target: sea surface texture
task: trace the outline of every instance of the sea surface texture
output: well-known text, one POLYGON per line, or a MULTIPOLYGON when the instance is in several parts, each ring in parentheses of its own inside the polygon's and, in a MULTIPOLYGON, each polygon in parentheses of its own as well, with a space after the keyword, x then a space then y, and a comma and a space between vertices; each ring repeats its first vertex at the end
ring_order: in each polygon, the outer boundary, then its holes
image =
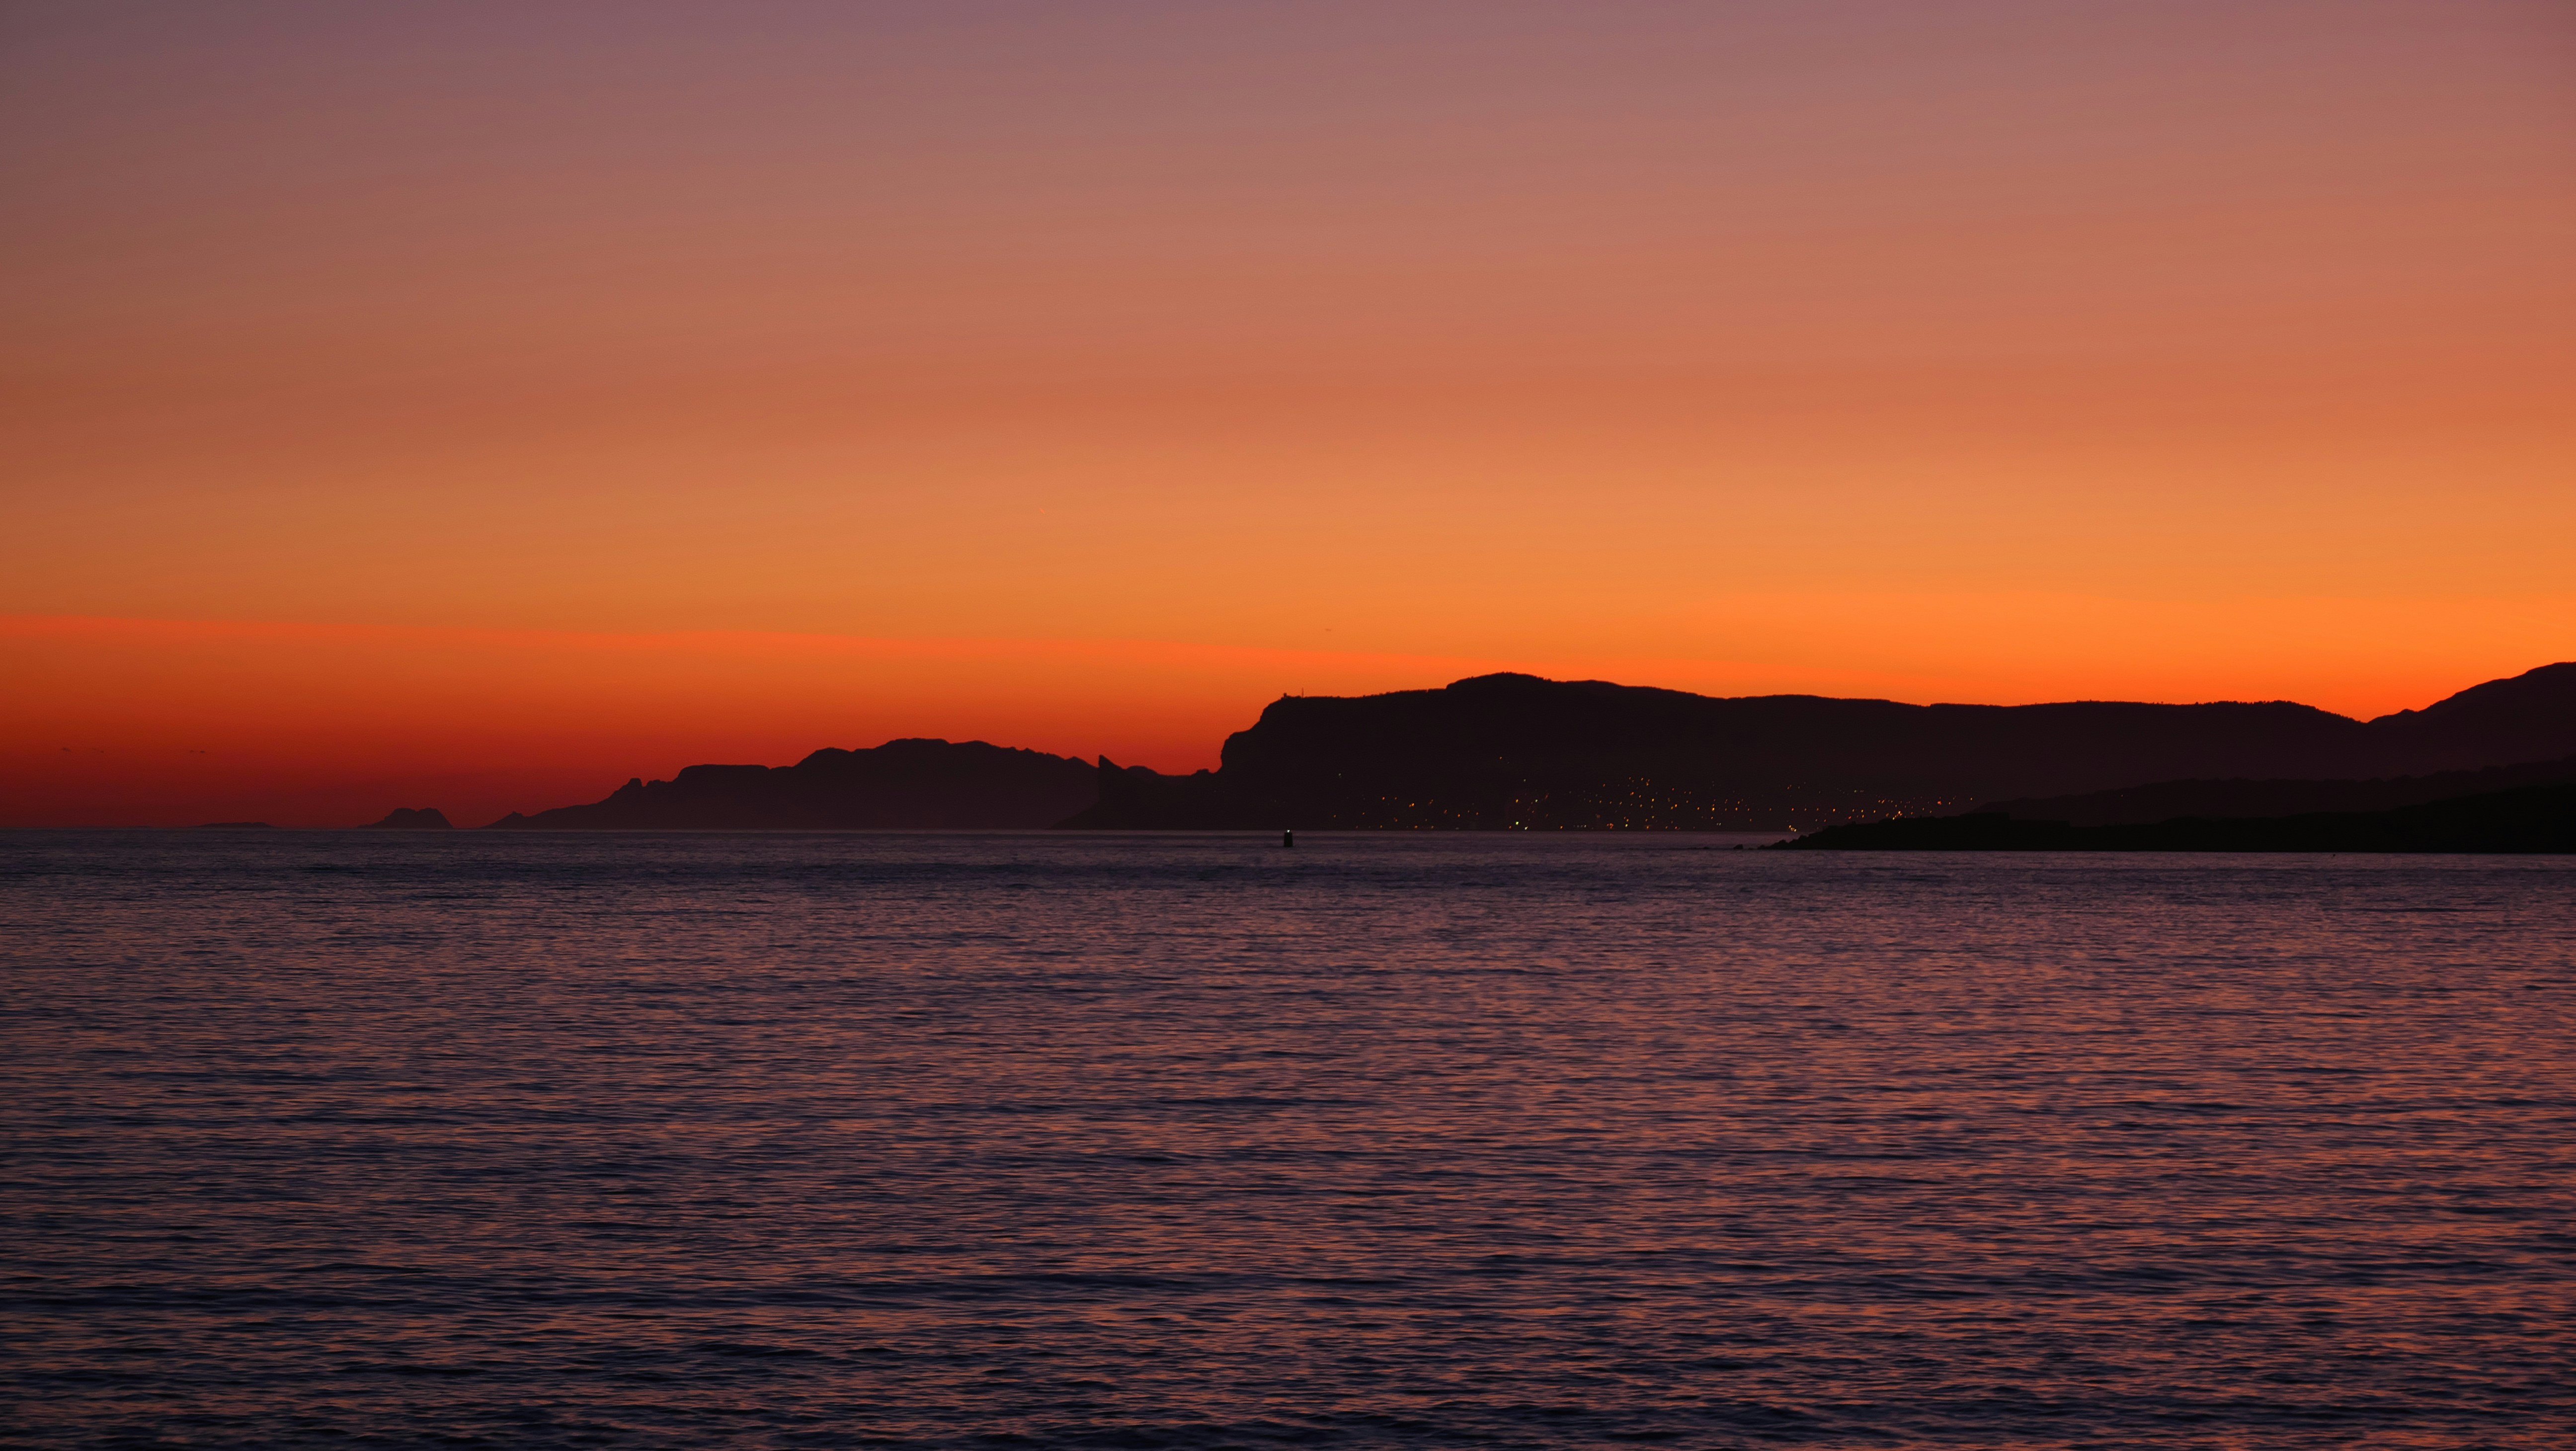
POLYGON ((0 836, 0 1127, 0 1438, 18 1446, 1755 1447, 2540 1447, 2576 1440, 2576 863, 2565 859, 1759 854, 1688 836, 1208 837, 23 832, 0 836))

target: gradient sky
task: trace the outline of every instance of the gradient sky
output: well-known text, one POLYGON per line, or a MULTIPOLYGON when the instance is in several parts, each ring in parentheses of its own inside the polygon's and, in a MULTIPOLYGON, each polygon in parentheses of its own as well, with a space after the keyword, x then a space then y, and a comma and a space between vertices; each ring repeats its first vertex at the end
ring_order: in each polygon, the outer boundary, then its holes
POLYGON ((2576 653, 2576 9, 2559 0, 1433 4, 11 4, 0 28, 0 824, 354 820, 426 804, 468 821, 596 797, 628 777, 923 733, 1192 769, 1275 695, 1412 687, 1504 667, 1732 694, 1795 690, 1916 700, 2289 698, 2374 715, 2576 653))

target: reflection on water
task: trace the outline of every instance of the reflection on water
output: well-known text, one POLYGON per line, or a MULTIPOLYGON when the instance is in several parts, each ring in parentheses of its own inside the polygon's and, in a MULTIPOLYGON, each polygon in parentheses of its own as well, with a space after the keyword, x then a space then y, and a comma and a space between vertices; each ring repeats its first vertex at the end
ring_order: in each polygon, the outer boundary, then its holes
POLYGON ((25 1444, 958 1445, 2540 1446, 2574 1440, 2576 863, 2539 859, 1812 856, 1711 850, 1709 838, 1337 837, 777 836, 555 837, 16 833, 0 836, 7 1415, 25 1444))

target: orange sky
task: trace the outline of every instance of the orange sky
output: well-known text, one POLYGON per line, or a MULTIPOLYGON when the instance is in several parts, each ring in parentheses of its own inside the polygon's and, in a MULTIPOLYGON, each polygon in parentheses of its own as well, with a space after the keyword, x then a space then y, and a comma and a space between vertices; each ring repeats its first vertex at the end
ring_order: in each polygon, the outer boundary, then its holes
POLYGON ((2561 3, 2025 3, 1045 5, 14 6, 0 13, 0 634, 0 824, 359 820, 410 803, 471 820, 594 797, 631 775, 928 733, 1194 768, 1275 694, 1399 688, 1505 667, 1728 693, 1792 690, 1930 700, 2293 698, 2372 715, 2576 653, 2576 13, 2561 3))

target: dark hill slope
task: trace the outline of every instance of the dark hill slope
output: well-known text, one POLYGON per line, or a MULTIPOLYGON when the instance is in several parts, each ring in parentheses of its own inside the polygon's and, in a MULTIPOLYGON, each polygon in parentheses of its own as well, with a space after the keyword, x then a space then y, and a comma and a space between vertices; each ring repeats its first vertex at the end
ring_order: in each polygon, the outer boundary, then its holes
POLYGON ((2196 778, 2375 777, 2508 764, 2576 753, 2576 665, 2555 665, 2470 690, 2432 707, 2365 723, 2289 702, 2174 705, 2092 702, 2024 706, 1924 705, 1800 696, 1717 698, 1598 682, 1554 682, 1523 675, 1480 676, 1437 689, 1352 698, 1283 697, 1225 745, 1221 771, 1180 779, 1103 765, 1099 805, 1069 824, 1096 827, 1629 827, 1774 829, 1905 814, 1956 812, 1971 802, 2104 791, 2141 782, 2196 778))
POLYGON ((818 749, 795 766, 696 765, 667 781, 632 781, 602 801, 523 815, 515 813, 491 825, 495 829, 645 830, 762 829, 1030 828, 1051 826, 1098 800, 1098 771, 1081 761, 1027 750, 931 739, 901 739, 867 750, 818 749))
POLYGON ((2078 826, 2155 823, 2184 817, 2249 818, 2324 812, 2373 811, 2522 787, 2576 782, 2576 755, 2553 761, 2367 780, 2183 780, 2080 795, 1995 802, 1978 807, 1976 812, 2026 820, 2063 822, 2078 826))
POLYGON ((2397 746, 2409 772, 2436 772, 2557 759, 2576 751, 2576 663, 2559 663, 2472 687, 2418 711, 2404 711, 2369 722, 2372 734, 2397 746))
POLYGON ((2375 812, 2315 813, 2256 819, 2183 819, 2151 824, 2080 826, 1984 813, 1938 818, 1917 818, 1842 825, 1774 846, 1778 849, 1825 850, 2560 853, 2576 852, 2576 783, 2475 795, 2375 812))

